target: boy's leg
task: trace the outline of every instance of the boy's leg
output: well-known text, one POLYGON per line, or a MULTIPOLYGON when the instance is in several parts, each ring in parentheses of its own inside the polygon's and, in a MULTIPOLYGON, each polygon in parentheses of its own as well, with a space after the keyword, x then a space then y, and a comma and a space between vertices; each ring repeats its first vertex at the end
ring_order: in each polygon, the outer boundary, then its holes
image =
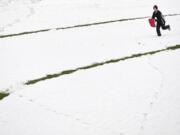
POLYGON ((162 29, 164 30, 169 29, 170 31, 170 25, 162 25, 162 29))
POLYGON ((158 36, 161 36, 160 27, 161 26, 158 22, 156 26, 156 31, 158 36))

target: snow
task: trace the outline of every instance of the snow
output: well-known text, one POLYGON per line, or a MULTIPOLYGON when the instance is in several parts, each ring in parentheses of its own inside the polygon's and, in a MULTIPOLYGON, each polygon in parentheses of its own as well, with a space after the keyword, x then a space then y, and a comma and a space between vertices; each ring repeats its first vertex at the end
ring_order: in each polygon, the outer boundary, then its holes
POLYGON ((170 1, 158 0, 148 1, 150 0, 97 0, 75 0, 77 1, 71 0, 62 0, 60 1, 56 0, 29 0, 25 3, 23 0, 19 0, 16 2, 12 0, 11 4, 2 8, 4 12, 1 13, 0 12, 0 16, 5 22, 0 25, 1 27, 5 24, 5 28, 0 28, 5 30, 1 33, 9 33, 25 31, 33 30, 37 30, 47 28, 51 28, 65 26, 70 26, 76 24, 83 24, 91 22, 111 20, 115 19, 124 18, 136 17, 147 16, 151 16, 152 12, 152 7, 154 4, 158 4, 162 10, 164 14, 175 13, 179 13, 179 6, 180 2, 177 0, 170 1), (11 27, 12 24, 17 26, 15 27, 11 27), (6 18, 8 17, 10 14, 11 18, 6 18), (22 22, 17 24, 17 21, 22 22), (8 10, 4 11, 4 8, 8 10), (6 26, 8 23, 10 26, 6 26), (32 4, 28 4, 31 2, 32 1, 32 4), (13 22, 8 22, 11 21, 13 22))
MULTIPOLYGON (((113 59, 121 58, 135 54, 158 50, 180 44, 180 27, 176 24, 180 24, 180 16, 166 16, 167 23, 171 24, 172 31, 162 31, 162 37, 157 37, 154 29, 148 26, 147 18, 145 19, 127 21, 62 30, 52 30, 47 32, 4 38, 0 38, 0 91, 9 91, 11 95, 0 101, 0 134, 5 135, 22 134, 30 135, 34 134, 45 135, 53 134, 58 135, 60 134, 65 135, 75 134, 82 135, 107 135, 111 134, 116 135, 155 135, 159 134, 168 135, 179 135, 180 129, 180 98, 179 94, 180 84, 179 82, 180 78, 180 49, 161 52, 154 55, 150 55, 139 57, 84 70, 80 70, 74 73, 43 81, 37 83, 32 85, 23 85, 27 81, 43 77, 49 74, 55 74, 65 70, 74 69, 92 64, 98 62, 102 62, 113 59)), ((17 33, 27 31, 61 27, 118 19, 148 16, 151 16, 153 3, 160 4, 163 14, 179 14, 180 12, 177 0, 169 1, 156 0, 152 1, 122 0, 101 0, 97 1, 93 0, 80 0, 76 1, 68 0, 64 1, 50 0, 33 1, 11 0, 7 1, 3 0, 0 5, 0 17, 3 18, 0 35, 17 33), (17 18, 18 22, 14 23, 17 18)))

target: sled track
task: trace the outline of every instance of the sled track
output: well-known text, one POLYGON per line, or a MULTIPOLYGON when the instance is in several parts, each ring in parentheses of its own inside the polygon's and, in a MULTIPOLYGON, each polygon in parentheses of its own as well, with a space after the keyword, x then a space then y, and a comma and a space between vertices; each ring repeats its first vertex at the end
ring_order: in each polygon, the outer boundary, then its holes
POLYGON ((174 45, 176 46, 166 47, 168 48, 153 51, 141 53, 133 54, 132 55, 120 58, 108 60, 103 62, 95 63, 90 65, 79 67, 75 69, 71 69, 65 70, 59 73, 54 74, 50 74, 45 76, 41 78, 36 79, 27 81, 25 84, 26 85, 31 85, 39 82, 42 81, 50 79, 59 77, 65 75, 71 74, 80 70, 85 70, 101 66, 108 64, 111 64, 126 60, 140 57, 148 55, 152 55, 162 52, 175 50, 180 49, 180 45, 174 45))
POLYGON ((3 99, 3 98, 8 96, 10 94, 8 93, 3 92, 1 93, 0 91, 0 100, 3 99))
MULTIPOLYGON (((49 74, 43 77, 31 80, 26 81, 23 85, 32 85, 37 83, 43 81, 59 77, 66 75, 68 75, 76 72, 82 70, 86 70, 91 69, 97 67, 98 67, 109 64, 117 63, 121 61, 125 61, 131 59, 137 58, 149 55, 153 55, 163 52, 176 50, 180 49, 180 44, 172 46, 162 49, 148 52, 134 54, 120 58, 108 60, 103 62, 100 62, 92 64, 85 66, 80 67, 73 69, 69 69, 62 71, 58 73, 53 74, 49 74)), ((11 93, 7 90, 3 92, 0 92, 0 100, 1 100, 6 97, 10 95, 11 93)))
MULTIPOLYGON (((77 25, 70 26, 64 27, 60 27, 54 28, 44 29, 32 31, 29 31, 18 33, 4 35, 0 35, 0 38, 5 38, 18 36, 32 34, 46 32, 53 30, 63 30, 76 28, 85 27, 93 26, 97 25, 101 25, 110 23, 121 22, 126 21, 137 20, 149 18, 151 16, 147 16, 143 17, 129 18, 128 18, 116 20, 105 21, 99 22, 90 23, 77 25)), ((164 15, 167 16, 179 16, 180 14, 166 14, 168 15, 164 15)))

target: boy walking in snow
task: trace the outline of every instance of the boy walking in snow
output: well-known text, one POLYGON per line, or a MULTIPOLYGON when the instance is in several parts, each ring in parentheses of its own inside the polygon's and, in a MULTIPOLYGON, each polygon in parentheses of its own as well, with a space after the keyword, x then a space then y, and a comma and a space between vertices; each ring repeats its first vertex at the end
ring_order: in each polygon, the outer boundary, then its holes
POLYGON ((154 12, 153 13, 152 18, 156 20, 157 24, 156 27, 156 31, 158 36, 161 36, 160 28, 161 26, 163 30, 167 30, 166 29, 170 30, 170 25, 165 25, 165 21, 162 15, 161 11, 158 10, 158 6, 156 4, 153 8, 154 12))

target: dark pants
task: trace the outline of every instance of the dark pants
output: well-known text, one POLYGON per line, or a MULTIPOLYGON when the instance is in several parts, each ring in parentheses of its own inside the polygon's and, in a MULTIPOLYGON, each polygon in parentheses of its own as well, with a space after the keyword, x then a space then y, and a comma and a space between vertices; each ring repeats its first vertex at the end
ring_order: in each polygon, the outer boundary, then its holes
POLYGON ((166 25, 162 23, 157 23, 156 29, 158 37, 159 36, 161 36, 160 28, 161 26, 163 30, 170 29, 170 26, 168 25, 166 25))

